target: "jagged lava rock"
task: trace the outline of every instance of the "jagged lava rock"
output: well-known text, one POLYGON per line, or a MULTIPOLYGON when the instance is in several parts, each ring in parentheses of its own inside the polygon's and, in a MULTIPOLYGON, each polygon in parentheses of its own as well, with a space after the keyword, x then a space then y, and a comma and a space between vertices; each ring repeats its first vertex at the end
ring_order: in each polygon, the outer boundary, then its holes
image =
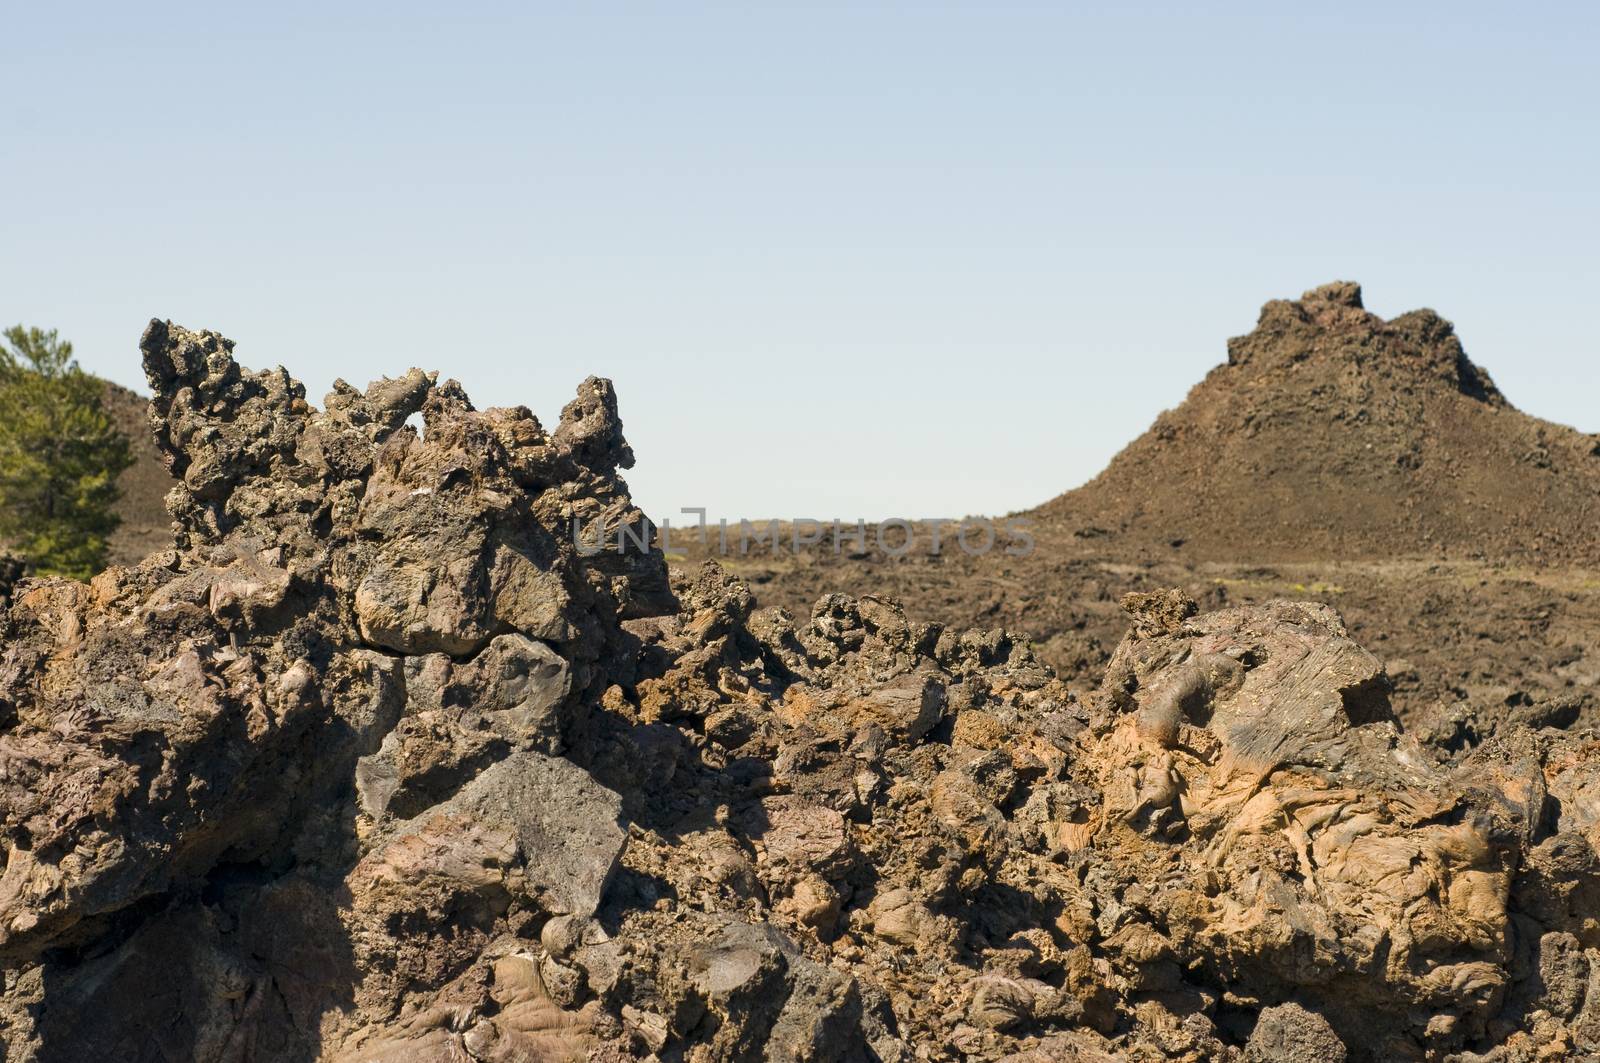
MULTIPOLYGON (((0 653, 0 1038, 6 1063, 91 1059, 374 1063, 539 1060, 1228 1060, 1286 1058, 1525 1060, 1600 1052, 1600 813, 1593 732, 1510 725, 1455 762, 1428 756, 1393 719, 1385 670, 1327 606, 1288 601, 1206 612, 1177 590, 1128 597, 1131 626, 1093 695, 1077 697, 1014 635, 917 622, 885 596, 826 594, 805 617, 757 608, 749 588, 713 563, 669 585, 658 551, 576 548, 572 520, 649 530, 617 473, 631 462, 610 384, 590 378, 551 434, 525 408, 475 410, 457 385, 417 371, 358 390, 340 383, 318 411, 284 370, 245 373, 221 337, 154 322, 144 338, 155 438, 174 475, 175 547, 89 583, 21 578, 7 600, 0 653)), ((1372 329, 1350 290, 1330 290, 1283 318, 1284 328, 1372 329)))

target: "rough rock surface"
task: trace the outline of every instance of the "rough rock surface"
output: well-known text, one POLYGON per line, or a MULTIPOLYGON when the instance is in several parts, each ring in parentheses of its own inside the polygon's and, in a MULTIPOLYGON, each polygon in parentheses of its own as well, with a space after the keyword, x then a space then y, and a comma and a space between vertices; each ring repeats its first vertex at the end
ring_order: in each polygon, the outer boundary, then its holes
POLYGON ((713 563, 672 584, 617 471, 631 462, 610 384, 589 379, 550 434, 523 408, 475 411, 459 387, 417 371, 358 391, 342 384, 315 410, 284 371, 244 373, 223 338, 155 322, 144 338, 155 438, 174 475, 175 548, 83 583, 22 579, 10 590, 0 655, 0 1060, 246 1061, 813 1060, 1531 1060, 1600 1053, 1600 737, 1530 718, 1445 761, 1418 744, 1393 717, 1386 669, 1325 605, 1284 600, 1205 612, 1179 591, 1128 597, 1131 627, 1094 692, 1077 696, 1008 633, 918 623, 886 597, 825 595, 804 618, 757 608, 749 588, 713 563), (642 534, 580 550, 572 526, 601 517, 642 534))
MULTIPOLYGON (((914 615, 958 628, 1002 626, 1035 641, 1041 657, 1081 694, 1095 687, 1127 623, 1116 603, 1125 592, 1181 587, 1207 609, 1292 596, 1334 604, 1358 639, 1392 665, 1396 713, 1432 747, 1454 754, 1482 742, 1501 724, 1557 720, 1600 726, 1600 438, 1519 412, 1468 356, 1453 328, 1435 312, 1421 309, 1386 320, 1365 310, 1358 285, 1338 281, 1262 307, 1256 329, 1228 342, 1227 357, 1092 482, 1026 514, 1036 545, 1025 557, 997 548, 969 557, 945 525, 942 552, 932 554, 933 528, 918 529, 915 549, 890 557, 868 530, 864 547, 830 535, 814 548, 740 551, 736 529, 718 560, 750 583, 761 603, 805 615, 824 592, 893 595, 914 615)), ((136 562, 169 535, 160 497, 171 484, 147 438, 126 473, 116 559, 136 562)), ((687 576, 714 547, 677 528, 668 560, 687 576)), ((119 423, 144 419, 144 402, 113 387, 106 398, 119 423)))
MULTIPOLYGON (((1226 358, 1089 483, 1015 518, 1030 521, 1031 553, 1009 553, 1007 541, 971 557, 956 545, 948 523, 937 555, 930 525, 917 528, 914 549, 891 557, 869 528, 862 547, 843 537, 799 550, 731 547, 721 559, 752 585, 761 603, 802 612, 824 592, 892 594, 917 615, 953 626, 1003 626, 1035 641, 1042 658, 1082 693, 1095 686, 1127 622, 1116 605, 1123 593, 1181 587, 1208 609, 1290 596, 1334 604, 1360 641, 1394 665, 1396 712, 1434 748, 1454 753, 1485 740, 1498 726, 1544 719, 1600 725, 1600 436, 1587 434, 1519 412, 1467 355, 1451 324, 1429 309, 1384 319, 1364 309, 1359 287, 1342 281, 1264 305, 1254 331, 1228 341, 1226 358)), ((675 531, 672 543, 691 564, 710 551, 691 535, 675 531)))

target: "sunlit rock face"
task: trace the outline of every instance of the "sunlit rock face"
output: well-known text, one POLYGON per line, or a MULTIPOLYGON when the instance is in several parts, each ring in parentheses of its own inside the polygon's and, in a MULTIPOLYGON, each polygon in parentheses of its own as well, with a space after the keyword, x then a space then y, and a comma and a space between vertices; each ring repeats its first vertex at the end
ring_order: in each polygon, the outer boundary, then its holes
POLYGON ((156 441, 173 475, 174 548, 85 584, 25 579, 11 590, 1 681, 0 794, 6 857, 0 880, 0 956, 7 965, 6 1058, 309 1058, 373 1039, 416 1000, 471 978, 499 1013, 492 1032, 406 1016, 421 1045, 585 1043, 582 1022, 555 1017, 514 931, 536 917, 592 914, 623 847, 619 797, 559 754, 582 732, 624 638, 620 619, 673 608, 659 551, 581 552, 572 545, 572 522, 644 523, 616 470, 631 463, 609 383, 588 379, 552 435, 524 408, 475 410, 459 386, 416 370, 358 391, 340 382, 318 411, 285 371, 245 372, 222 337, 154 321, 142 340, 156 441))

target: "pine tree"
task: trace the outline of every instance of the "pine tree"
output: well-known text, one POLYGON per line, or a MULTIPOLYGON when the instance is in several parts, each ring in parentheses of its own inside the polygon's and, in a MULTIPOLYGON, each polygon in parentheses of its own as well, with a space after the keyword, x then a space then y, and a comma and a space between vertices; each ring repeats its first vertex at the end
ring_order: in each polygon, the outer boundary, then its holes
POLYGON ((72 358, 72 344, 59 339, 56 332, 18 326, 6 330, 0 348, 0 537, 36 571, 86 578, 104 567, 109 537, 120 521, 112 509, 119 496, 117 476, 133 462, 128 441, 102 409, 103 383, 81 370, 72 358))

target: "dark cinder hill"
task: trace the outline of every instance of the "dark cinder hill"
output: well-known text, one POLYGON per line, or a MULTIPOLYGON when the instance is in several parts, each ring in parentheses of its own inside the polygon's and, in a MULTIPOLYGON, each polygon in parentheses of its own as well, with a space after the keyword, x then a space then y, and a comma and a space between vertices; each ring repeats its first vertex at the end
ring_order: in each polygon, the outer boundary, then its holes
POLYGON ((1592 563, 1600 554, 1600 438, 1520 413, 1467 356, 1450 323, 1428 309, 1385 320, 1363 309, 1360 286, 1341 281, 1309 291, 1299 300, 1266 303, 1254 332, 1229 342, 1227 358, 1088 484, 1041 507, 1032 514, 1045 523, 1064 522, 1080 535, 1120 534, 1147 541, 1181 541, 1187 557, 1261 561, 1319 558, 1386 558, 1445 552, 1451 556, 1592 563))

